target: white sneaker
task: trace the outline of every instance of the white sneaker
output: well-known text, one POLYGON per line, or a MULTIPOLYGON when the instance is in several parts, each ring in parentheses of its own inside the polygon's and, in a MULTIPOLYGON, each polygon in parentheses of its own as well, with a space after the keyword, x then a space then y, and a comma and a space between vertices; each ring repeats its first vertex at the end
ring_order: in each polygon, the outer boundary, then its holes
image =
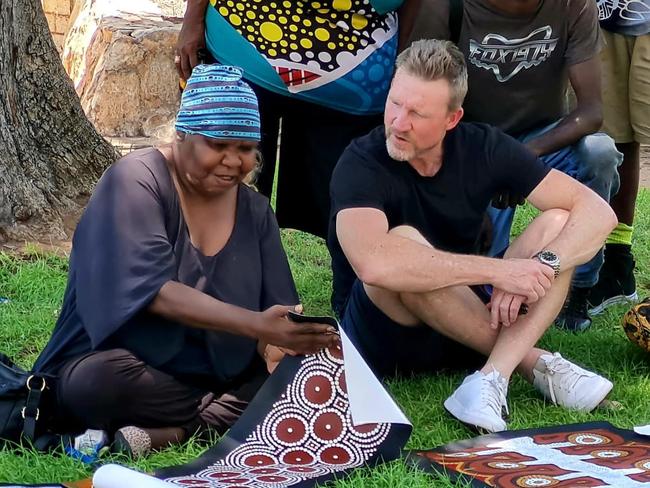
POLYGON ((496 432, 508 429, 502 417, 502 408, 505 407, 507 413, 507 405, 506 400, 508 384, 507 380, 494 370, 487 375, 478 371, 467 377, 451 396, 444 402, 444 406, 449 413, 462 422, 485 432, 496 432))
POLYGON ((533 370, 533 384, 544 396, 555 404, 569 409, 585 411, 592 411, 606 397, 613 387, 613 383, 601 376, 580 367, 563 358, 559 353, 541 355, 533 370))

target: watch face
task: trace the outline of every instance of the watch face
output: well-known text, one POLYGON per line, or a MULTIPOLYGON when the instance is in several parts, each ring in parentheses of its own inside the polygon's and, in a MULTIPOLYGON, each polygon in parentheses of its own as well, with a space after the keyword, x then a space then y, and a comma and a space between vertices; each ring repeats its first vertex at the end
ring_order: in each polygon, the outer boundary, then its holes
POLYGON ((554 252, 550 251, 544 251, 539 254, 539 256, 543 261, 550 262, 556 261, 558 259, 556 254, 554 252))

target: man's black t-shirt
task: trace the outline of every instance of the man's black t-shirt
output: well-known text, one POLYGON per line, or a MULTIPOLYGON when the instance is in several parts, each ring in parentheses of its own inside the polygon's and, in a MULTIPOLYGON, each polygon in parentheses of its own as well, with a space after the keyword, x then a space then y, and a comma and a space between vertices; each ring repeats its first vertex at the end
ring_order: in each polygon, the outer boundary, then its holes
POLYGON ((331 201, 331 213, 328 240, 328 245, 332 258, 333 280, 332 307, 340 317, 343 313, 350 289, 356 277, 339 244, 336 232, 336 216, 342 209, 367 207, 379 209, 386 214, 390 228, 402 225, 414 226, 435 248, 456 253, 469 254, 476 252, 483 217, 493 196, 506 190, 527 196, 549 172, 548 168, 519 142, 499 130, 484 124, 461 123, 447 134, 444 140, 443 165, 433 177, 421 177, 408 163, 394 160, 386 152, 384 126, 377 127, 367 135, 353 141, 343 153, 334 171, 330 185, 331 201))

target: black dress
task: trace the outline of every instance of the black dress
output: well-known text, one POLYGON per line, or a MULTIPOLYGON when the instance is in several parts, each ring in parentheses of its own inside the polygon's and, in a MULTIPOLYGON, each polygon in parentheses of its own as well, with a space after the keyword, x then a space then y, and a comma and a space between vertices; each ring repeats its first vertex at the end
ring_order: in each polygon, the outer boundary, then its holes
POLYGON ((147 364, 175 377, 204 379, 208 377, 217 384, 232 384, 250 365, 256 355, 256 340, 227 333, 195 329, 149 313, 146 308, 166 281, 178 281, 225 302, 255 311, 261 311, 275 304, 291 305, 299 302, 274 215, 266 198, 242 184, 238 190, 236 219, 232 234, 223 249, 214 256, 205 256, 192 245, 176 191, 163 155, 157 149, 145 149, 131 153, 111 166, 101 178, 74 235, 68 282, 60 315, 49 342, 35 364, 35 370, 56 374, 67 362, 90 352, 121 348, 128 350, 147 364))

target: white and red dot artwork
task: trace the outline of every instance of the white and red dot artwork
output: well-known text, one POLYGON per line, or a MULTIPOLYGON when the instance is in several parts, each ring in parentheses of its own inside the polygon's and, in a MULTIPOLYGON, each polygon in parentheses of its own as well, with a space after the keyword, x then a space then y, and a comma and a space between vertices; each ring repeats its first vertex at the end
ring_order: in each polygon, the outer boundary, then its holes
MULTIPOLYGON (((241 417, 217 445, 189 464, 159 470, 153 477, 117 465, 107 465, 97 470, 93 479, 95 488, 122 488, 127 485, 142 488, 171 488, 175 486, 199 488, 261 488, 310 487, 340 476, 353 469, 399 458, 413 427, 367 366, 342 330, 343 349, 331 348, 309 356, 285 357, 263 386, 241 417), (356 391, 349 395, 349 386, 356 391)), ((338 327, 334 319, 301 316, 300 320, 324 322, 338 327)))
MULTIPOLYGON (((172 485, 203 488, 241 488, 246 487, 275 488, 311 486, 351 469, 397 458, 410 434, 411 427, 406 418, 404 424, 380 422, 354 425, 342 351, 332 348, 311 356, 286 358, 263 387, 244 414, 222 441, 194 463, 184 466, 162 470, 156 475, 172 485)), ((373 378, 377 387, 389 398, 379 383, 373 378)), ((357 378, 364 383, 368 383, 368 378, 357 378)))

